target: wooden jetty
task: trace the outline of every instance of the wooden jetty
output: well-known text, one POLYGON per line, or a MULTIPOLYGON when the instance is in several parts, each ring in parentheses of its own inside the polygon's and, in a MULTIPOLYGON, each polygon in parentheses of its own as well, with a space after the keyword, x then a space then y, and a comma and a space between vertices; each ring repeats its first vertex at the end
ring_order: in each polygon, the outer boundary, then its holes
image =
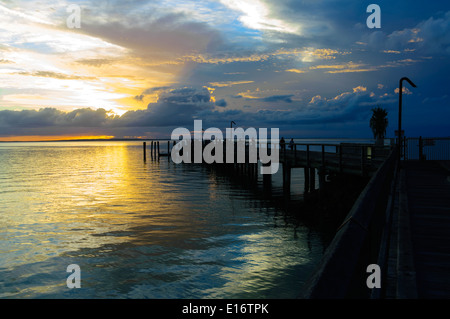
POLYGON ((368 275, 366 270, 368 265, 375 264, 381 265, 385 263, 385 245, 388 232, 386 225, 391 215, 392 197, 395 187, 393 182, 396 178, 398 153, 398 149, 394 147, 384 162, 375 172, 338 229, 334 238, 327 248, 321 261, 305 285, 301 287, 300 298, 311 299, 370 298, 371 291, 365 283, 368 275))
POLYGON ((374 174, 340 227, 325 253, 323 258, 305 286, 301 288, 301 298, 313 299, 348 298, 398 299, 450 299, 450 277, 448 271, 450 264, 450 139, 446 138, 423 139, 429 141, 425 151, 422 138, 411 138, 403 144, 407 150, 395 148, 392 153, 374 174), (377 264, 381 271, 381 285, 377 288, 369 288, 366 281, 368 277, 367 266, 377 264), (398 155, 405 154, 402 161, 398 155))
POLYGON ((319 190, 325 184, 327 175, 334 174, 347 174, 371 177, 390 154, 391 147, 387 146, 376 146, 372 144, 356 144, 352 143, 330 144, 303 144, 295 143, 289 148, 285 146, 280 149, 280 161, 283 166, 283 185, 288 191, 290 187, 291 173, 292 168, 304 168, 305 182, 305 190, 314 189, 315 176, 317 171, 319 178, 319 190), (309 181, 309 187, 306 186, 309 181))
MULTIPOLYGON (((305 144, 297 143, 288 146, 284 145, 267 143, 267 144, 256 145, 257 149, 262 148, 267 148, 269 155, 276 147, 279 152, 279 163, 281 166, 283 177, 283 188, 286 193, 290 193, 292 168, 303 168, 305 179, 305 191, 308 192, 315 189, 316 173, 319 177, 319 189, 322 189, 326 183, 327 176, 331 174, 349 174, 370 177, 386 159, 391 150, 391 146, 377 146, 373 144, 360 144, 352 143, 330 144, 305 144)), ((258 174, 258 163, 250 162, 249 155, 252 142, 245 141, 245 160, 241 164, 237 160, 237 149, 238 143, 234 142, 234 161, 232 164, 226 163, 226 143, 222 143, 223 147, 223 159, 222 163, 213 163, 216 165, 225 165, 228 169, 232 169, 238 171, 251 178, 258 174)), ((167 147, 166 152, 161 152, 160 145, 160 141, 152 141, 150 145, 150 153, 152 158, 168 157, 170 161, 171 146, 175 146, 175 141, 167 141, 167 147)), ((265 181, 270 181, 271 176, 266 174, 262 176, 265 181)), ((211 141, 202 141, 202 150, 207 144, 211 141)), ((192 161, 194 163, 194 152, 191 151, 192 161)), ((145 143, 144 145, 144 160, 146 157, 145 143)), ((256 160, 260 160, 259 151, 256 160)), ((195 147, 193 146, 191 142, 191 148, 195 147)))
MULTIPOLYGON (((337 231, 318 266, 304 286, 299 288, 299 298, 314 299, 370 298, 381 299, 450 298, 450 277, 448 272, 450 261, 450 138, 417 139, 405 139, 403 150, 398 147, 381 147, 369 144, 295 144, 287 148, 278 144, 269 146, 279 150, 279 161, 283 170, 283 188, 289 191, 292 168, 303 168, 305 173, 305 190, 313 190, 316 172, 319 176, 319 189, 326 185, 327 175, 338 174, 348 174, 368 177, 369 181, 337 231), (378 265, 381 270, 381 288, 369 288, 366 281, 369 275, 366 268, 370 265, 378 265)), ((248 161, 249 146, 246 145, 245 163, 213 164, 253 178, 258 172, 257 165, 248 161)), ((170 143, 167 148, 167 153, 160 153, 158 142, 151 142, 152 159, 170 153, 170 143)), ((271 175, 263 175, 264 181, 270 181, 271 175)))
POLYGON ((421 161, 408 161, 403 164, 402 172, 399 183, 400 187, 399 191, 400 201, 398 209, 398 228, 392 230, 397 232, 397 249, 391 250, 390 262, 387 266, 391 271, 391 280, 390 289, 387 293, 387 298, 416 299, 450 299, 450 278, 449 274, 450 264, 450 167, 449 162, 431 161, 419 160, 421 161))
MULTIPOLYGON (((161 157, 170 157, 170 141, 167 141, 167 152, 161 152, 160 143, 160 141, 152 141, 149 143, 150 147, 150 153, 151 159, 158 159, 161 157)), ((147 155, 147 143, 143 141, 143 157, 144 161, 146 161, 147 155)))

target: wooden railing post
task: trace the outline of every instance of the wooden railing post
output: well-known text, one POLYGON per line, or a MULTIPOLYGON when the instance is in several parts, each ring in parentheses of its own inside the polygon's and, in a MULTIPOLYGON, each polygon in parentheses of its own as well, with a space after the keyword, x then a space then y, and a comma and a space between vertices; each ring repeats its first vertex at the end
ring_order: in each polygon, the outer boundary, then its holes
POLYGON ((326 145, 322 144, 322 166, 325 167, 325 146, 326 145))
MULTIPOLYGON (((421 135, 419 138, 419 160, 422 161, 424 160, 423 151, 423 140, 421 135)), ((404 146, 406 149, 406 142, 405 140, 404 146)))
POLYGON ((364 149, 365 151, 365 147, 363 146, 361 146, 361 175, 364 175, 364 170, 365 156, 364 156, 365 154, 364 149))

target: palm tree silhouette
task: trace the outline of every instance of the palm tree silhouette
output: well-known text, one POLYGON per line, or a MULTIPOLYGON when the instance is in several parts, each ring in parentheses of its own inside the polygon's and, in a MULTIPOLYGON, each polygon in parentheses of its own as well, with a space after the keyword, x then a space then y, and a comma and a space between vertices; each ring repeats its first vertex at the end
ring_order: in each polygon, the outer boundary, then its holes
POLYGON ((378 107, 373 109, 372 110, 372 116, 370 120, 370 126, 377 142, 377 144, 382 142, 386 134, 386 129, 388 125, 388 121, 387 117, 388 113, 384 108, 378 107))

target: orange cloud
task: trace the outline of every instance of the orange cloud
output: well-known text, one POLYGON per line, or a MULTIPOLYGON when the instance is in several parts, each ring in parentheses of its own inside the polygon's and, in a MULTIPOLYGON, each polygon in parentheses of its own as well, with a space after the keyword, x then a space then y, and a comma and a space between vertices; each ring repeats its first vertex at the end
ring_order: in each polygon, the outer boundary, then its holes
POLYGON ((297 73, 299 74, 304 73, 308 72, 307 71, 299 69, 292 68, 294 69, 290 69, 284 70, 287 72, 297 73))

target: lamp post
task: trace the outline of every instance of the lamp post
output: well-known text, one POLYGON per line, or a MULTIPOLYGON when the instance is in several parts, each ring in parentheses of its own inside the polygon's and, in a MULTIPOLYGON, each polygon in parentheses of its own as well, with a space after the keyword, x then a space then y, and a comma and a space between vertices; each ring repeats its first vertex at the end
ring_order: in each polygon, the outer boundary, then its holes
POLYGON ((405 80, 414 88, 418 87, 409 79, 410 78, 404 77, 400 79, 399 84, 399 109, 398 128, 398 134, 399 158, 399 162, 401 158, 402 144, 402 129, 401 125, 402 113, 402 99, 403 81, 405 80))
MULTIPOLYGON (((235 125, 237 124, 233 121, 230 121, 230 128, 229 133, 227 128, 226 132, 227 131, 226 135, 227 133, 226 137, 227 135, 226 139, 229 139, 231 142, 233 135, 232 131, 233 127, 233 123, 235 125)), ((233 138, 233 142, 234 144, 234 140, 233 138)))

